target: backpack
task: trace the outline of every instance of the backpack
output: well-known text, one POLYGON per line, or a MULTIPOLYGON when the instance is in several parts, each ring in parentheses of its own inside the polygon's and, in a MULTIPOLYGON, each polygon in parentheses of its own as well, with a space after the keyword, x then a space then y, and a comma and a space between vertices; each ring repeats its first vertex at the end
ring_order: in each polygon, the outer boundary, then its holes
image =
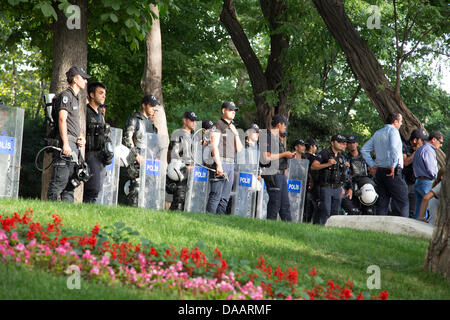
POLYGON ((51 104, 47 104, 44 109, 45 113, 45 120, 44 124, 45 128, 45 136, 44 140, 45 140, 47 146, 60 147, 60 143, 58 123, 58 113, 57 111, 58 107, 58 103, 61 98, 61 94, 57 94, 52 100, 51 104))

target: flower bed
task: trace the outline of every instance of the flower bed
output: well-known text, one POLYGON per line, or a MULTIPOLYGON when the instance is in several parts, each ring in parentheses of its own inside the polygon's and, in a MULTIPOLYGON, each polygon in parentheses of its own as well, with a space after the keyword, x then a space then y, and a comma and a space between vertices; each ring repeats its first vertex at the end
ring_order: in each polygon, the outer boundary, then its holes
POLYGON ((3 263, 14 263, 41 268, 56 274, 67 274, 69 270, 75 266, 80 270, 81 277, 101 283, 129 285, 149 290, 157 288, 175 291, 179 298, 222 299, 338 299, 342 300, 355 299, 387 299, 388 294, 385 290, 377 296, 354 292, 353 284, 350 280, 340 286, 330 279, 326 284, 317 274, 315 267, 299 281, 300 274, 296 268, 283 269, 278 266, 273 267, 267 263, 261 254, 255 268, 250 267, 250 262, 244 261, 227 263, 219 249, 214 249, 211 258, 201 251, 202 244, 192 249, 184 248, 178 251, 172 246, 152 244, 148 239, 142 239, 138 245, 129 241, 131 236, 139 236, 138 232, 128 228, 120 222, 102 229, 98 224, 88 233, 81 233, 64 228, 60 215, 52 214, 52 220, 45 228, 41 223, 33 221, 33 213, 30 209, 22 217, 16 213, 9 217, 0 216, 0 257, 3 263))

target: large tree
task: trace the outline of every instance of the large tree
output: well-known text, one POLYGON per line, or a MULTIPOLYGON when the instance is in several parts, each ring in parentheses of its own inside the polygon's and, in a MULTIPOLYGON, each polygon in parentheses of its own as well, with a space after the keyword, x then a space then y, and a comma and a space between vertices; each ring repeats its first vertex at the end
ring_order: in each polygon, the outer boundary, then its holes
MULTIPOLYGON (((77 11, 79 8, 79 15, 75 18, 79 19, 79 23, 72 28, 69 20, 64 9, 64 7, 58 6, 55 2, 53 7, 57 15, 57 18, 52 25, 53 43, 52 66, 52 74, 50 86, 50 92, 58 93, 67 88, 68 84, 67 79, 65 74, 71 66, 80 66, 86 70, 88 49, 87 42, 87 18, 88 0, 74 0, 72 4, 77 6, 77 11)), ((41 199, 47 199, 47 192, 51 177, 52 166, 50 165, 52 161, 51 157, 51 153, 46 153, 44 157, 44 168, 49 168, 42 173, 42 180, 41 199)), ((86 127, 85 129, 86 109, 86 91, 81 91, 79 95, 79 99, 81 131, 81 135, 85 137, 86 127)), ((75 188, 75 202, 82 202, 83 187, 75 188)), ((84 155, 84 147, 82 152, 84 155)))
POLYGON ((264 71, 262 64, 252 47, 248 38, 237 16, 234 0, 224 0, 220 19, 227 30, 242 60, 246 67, 252 86, 254 100, 258 117, 259 124, 264 128, 270 128, 270 120, 275 113, 280 113, 289 116, 289 106, 287 102, 287 98, 289 87, 284 80, 285 70, 287 66, 284 62, 284 57, 289 46, 289 38, 285 33, 278 30, 287 19, 287 2, 282 0, 260 0, 260 5, 263 16, 267 22, 270 38, 270 54, 267 61, 267 66, 264 71), (275 101, 268 101, 265 95, 270 91, 276 96, 275 101))

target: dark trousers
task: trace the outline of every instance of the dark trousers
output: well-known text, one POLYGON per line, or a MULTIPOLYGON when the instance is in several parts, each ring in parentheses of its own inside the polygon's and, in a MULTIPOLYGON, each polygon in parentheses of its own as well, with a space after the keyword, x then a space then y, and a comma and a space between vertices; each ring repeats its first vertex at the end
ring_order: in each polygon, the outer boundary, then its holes
POLYGON ((229 201, 232 188, 234 180, 234 163, 223 162, 222 165, 223 171, 227 174, 228 180, 224 179, 220 180, 214 179, 214 174, 210 174, 210 191, 206 207, 206 211, 212 213, 222 214, 226 214, 227 206, 229 201))
POLYGON ((342 187, 333 188, 325 186, 321 186, 320 191, 320 204, 319 208, 320 214, 320 218, 319 220, 321 225, 325 225, 328 219, 332 215, 338 215, 340 209, 341 203, 341 199, 342 187))
POLYGON ((306 192, 305 199, 306 199, 305 204, 304 214, 303 218, 303 222, 316 223, 318 223, 318 218, 319 200, 311 190, 307 190, 306 192))
POLYGON ((176 182, 176 189, 173 195, 173 200, 169 209, 172 210, 178 210, 183 211, 185 202, 187 185, 187 179, 183 179, 185 180, 176 182))
POLYGON ((409 207, 408 188, 400 172, 393 177, 385 175, 389 173, 389 170, 382 168, 378 168, 376 174, 376 190, 379 196, 377 203, 376 210, 377 215, 387 215, 388 211, 389 203, 391 203, 392 215, 395 215, 405 217, 409 217, 409 207))
POLYGON ((272 176, 265 176, 264 179, 266 184, 269 197, 267 208, 267 219, 276 220, 279 214, 282 221, 292 221, 288 192, 288 188, 287 177, 283 174, 277 174, 272 176), (268 181, 269 178, 272 181, 268 181))
POLYGON ((91 176, 89 180, 84 184, 83 202, 88 203, 93 203, 97 202, 98 195, 102 189, 103 184, 106 173, 105 166, 101 160, 101 152, 87 152, 86 155, 86 163, 88 164, 89 172, 91 176))
MULTIPOLYGON (((74 202, 74 190, 75 188, 71 182, 72 177, 73 177, 76 165, 75 161, 69 161, 61 159, 59 152, 53 152, 53 161, 52 175, 48 190, 47 195, 48 200, 53 201, 57 201, 59 200, 69 202, 74 202)), ((78 158, 80 155, 79 149, 76 144, 69 140, 69 144, 73 152, 77 153, 78 158)))

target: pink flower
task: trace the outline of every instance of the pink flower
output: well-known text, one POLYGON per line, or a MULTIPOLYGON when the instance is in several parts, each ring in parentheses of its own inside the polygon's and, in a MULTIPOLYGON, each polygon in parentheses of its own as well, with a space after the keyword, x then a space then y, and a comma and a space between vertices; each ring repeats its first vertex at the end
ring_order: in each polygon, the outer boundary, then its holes
POLYGON ((110 261, 108 257, 104 255, 103 257, 102 255, 102 258, 100 262, 100 265, 105 266, 109 265, 110 261))
POLYGON ((19 251, 23 251, 25 248, 24 244, 22 243, 20 243, 16 245, 15 249, 19 251))
POLYGON ((0 241, 4 241, 9 239, 8 238, 5 233, 1 228, 0 231, 0 241))
POLYGON ((11 240, 14 240, 19 241, 19 238, 17 236, 17 232, 13 232, 12 234, 11 232, 11 240))
POLYGON ((94 274, 98 275, 100 272, 99 268, 96 266, 94 266, 91 270, 89 274, 94 274))
POLYGON ((34 247, 36 244, 36 239, 33 239, 29 242, 28 247, 34 247))

